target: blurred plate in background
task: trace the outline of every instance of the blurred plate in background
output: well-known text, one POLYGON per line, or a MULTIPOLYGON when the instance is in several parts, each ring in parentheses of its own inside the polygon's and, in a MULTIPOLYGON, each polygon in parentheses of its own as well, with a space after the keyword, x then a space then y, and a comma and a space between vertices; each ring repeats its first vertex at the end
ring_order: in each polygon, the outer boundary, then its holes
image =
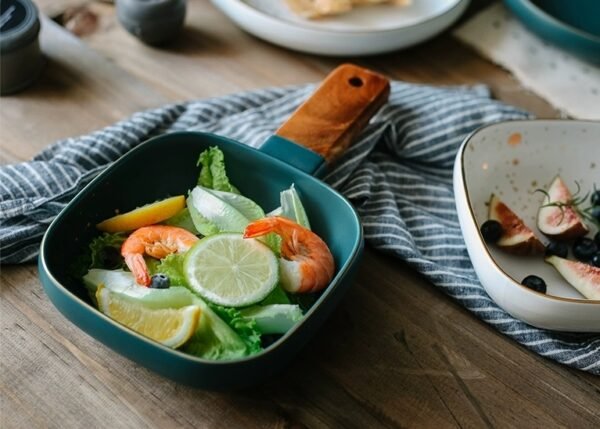
POLYGON ((349 56, 377 54, 392 51, 411 46, 437 35, 457 20, 467 7, 469 0, 414 0, 412 5, 403 7, 387 5, 360 7, 341 15, 313 20, 303 18, 293 13, 283 0, 212 0, 214 4, 239 26, 246 31, 262 39, 287 48, 309 53, 333 56, 349 56))

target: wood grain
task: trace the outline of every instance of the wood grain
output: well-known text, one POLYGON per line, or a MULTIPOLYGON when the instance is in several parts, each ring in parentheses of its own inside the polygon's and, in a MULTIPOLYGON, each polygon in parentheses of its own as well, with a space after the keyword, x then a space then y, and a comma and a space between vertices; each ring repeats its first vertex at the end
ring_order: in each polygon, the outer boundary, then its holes
POLYGON ((41 47, 46 59, 46 64, 40 79, 24 92, 1 98, 0 124, 2 143, 0 147, 0 163, 17 162, 30 157, 58 139, 84 134, 124 118, 137 111, 164 104, 167 100, 142 82, 121 69, 115 67, 102 56, 90 49, 76 37, 67 32, 49 19, 43 19, 40 37, 41 47))
MULTIPOLYGON (((476 318, 399 261, 368 248, 356 282, 322 330, 283 373, 255 389, 232 393, 205 392, 177 385, 125 359, 83 333, 52 306, 42 290, 35 266, 3 266, 0 270, 0 428, 171 428, 175 427, 242 428, 343 428, 444 428, 460 427, 587 428, 600 427, 600 378, 564 367, 529 352, 476 318)), ((24 93, 0 101, 0 163, 28 158, 56 139, 99 128, 140 109, 175 100, 211 96, 256 87, 317 81, 341 61, 292 53, 257 40, 239 30, 204 0, 191 0, 185 37, 168 50, 144 47, 117 25, 112 5, 94 3, 90 6, 100 18, 99 30, 80 41, 51 24, 45 24, 44 44, 51 60, 40 82, 24 93)), ((545 101, 525 91, 507 73, 477 56, 445 34, 417 48, 379 57, 349 60, 399 79, 445 85, 487 83, 497 97, 549 118, 557 114, 545 101)))
POLYGON ((308 148, 321 155, 327 162, 331 163, 342 154, 368 123, 373 116, 387 100, 390 92, 390 85, 388 79, 381 75, 370 70, 350 64, 344 64, 335 68, 325 79, 308 99, 297 108, 275 134, 308 148))

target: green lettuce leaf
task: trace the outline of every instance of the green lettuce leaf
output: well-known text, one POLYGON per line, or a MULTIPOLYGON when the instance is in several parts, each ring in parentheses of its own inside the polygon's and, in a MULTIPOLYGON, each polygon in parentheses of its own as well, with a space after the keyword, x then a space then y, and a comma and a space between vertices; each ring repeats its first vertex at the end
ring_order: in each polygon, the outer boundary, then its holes
POLYGON ((259 305, 263 306, 275 304, 290 304, 290 300, 288 296, 284 290, 283 290, 279 284, 269 295, 258 304, 259 305))
POLYGON ((118 233, 113 234, 109 233, 104 233, 104 234, 92 240, 89 246, 91 259, 91 264, 90 268, 96 268, 115 269, 124 267, 124 261, 120 254, 120 249, 126 238, 126 234, 118 233))
POLYGON ((250 355, 258 353, 262 350, 261 343, 260 332, 255 321, 251 318, 244 318, 238 309, 213 304, 209 304, 212 310, 226 323, 235 331, 245 344, 250 355))
POLYGON ((201 169, 198 181, 198 185, 208 188, 220 191, 230 192, 238 194, 240 193, 229 181, 226 172, 223 153, 218 147, 211 147, 200 154, 197 164, 201 169))
POLYGON ((84 276, 90 268, 111 269, 117 269, 124 268, 125 264, 120 252, 121 246, 126 239, 126 235, 121 233, 105 233, 93 239, 89 245, 74 262, 69 270, 71 275, 78 280, 84 276))
POLYGON ((193 293, 193 304, 201 306, 201 313, 198 328, 192 337, 184 345, 180 350, 198 357, 214 360, 228 360, 240 358, 257 352, 254 348, 250 349, 244 339, 225 321, 204 301, 193 293))
POLYGON ((187 282, 183 274, 183 265, 185 253, 175 253, 167 256, 161 260, 156 264, 147 264, 151 275, 159 273, 165 274, 169 277, 171 286, 187 286, 187 282))
POLYGON ((185 229, 196 235, 200 232, 195 228, 189 209, 186 207, 179 212, 175 215, 165 221, 164 224, 179 227, 185 229))

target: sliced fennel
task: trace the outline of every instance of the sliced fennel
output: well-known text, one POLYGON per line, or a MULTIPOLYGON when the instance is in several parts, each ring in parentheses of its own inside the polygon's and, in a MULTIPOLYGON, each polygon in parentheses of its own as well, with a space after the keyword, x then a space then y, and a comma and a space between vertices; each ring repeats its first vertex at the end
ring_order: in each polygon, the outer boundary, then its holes
POLYGON ((203 188, 234 208, 240 213, 249 221, 255 220, 265 216, 263 209, 256 203, 252 200, 239 194, 203 188))
POLYGON ((298 305, 282 304, 275 304, 263 306, 253 306, 239 311, 243 317, 255 321, 257 329, 263 334, 284 334, 296 324, 302 317, 302 311, 298 305))
MULTIPOLYGON (((247 225, 252 221, 266 216, 260 206, 250 199, 238 194, 210 189, 198 185, 191 192, 187 200, 187 205, 193 222, 197 230, 204 236, 210 236, 222 232, 235 232, 242 233, 247 225)), ((259 239, 270 247, 274 252, 279 253, 280 249, 280 238, 274 234, 270 234, 259 239)))
POLYGON ((268 216, 282 216, 292 220, 308 229, 311 229, 308 217, 293 183, 290 188, 281 192, 280 195, 280 200, 281 206, 275 209, 268 214, 268 216))

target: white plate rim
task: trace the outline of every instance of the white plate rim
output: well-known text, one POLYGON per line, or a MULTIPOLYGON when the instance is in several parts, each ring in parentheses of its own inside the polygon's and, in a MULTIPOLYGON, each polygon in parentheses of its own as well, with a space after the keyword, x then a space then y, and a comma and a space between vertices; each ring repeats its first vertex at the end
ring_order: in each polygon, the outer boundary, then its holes
POLYGON ((227 2, 231 4, 237 4, 237 7, 244 9, 248 13, 272 23, 287 25, 303 31, 309 31, 318 34, 328 33, 338 35, 367 35, 391 33, 408 30, 426 25, 431 22, 436 20, 445 15, 450 13, 456 9, 461 7, 466 3, 470 2, 470 0, 455 0, 451 6, 423 20, 410 25, 401 26, 394 28, 375 30, 345 30, 325 28, 316 28, 283 18, 276 17, 265 12, 250 5, 243 0, 211 0, 214 2, 227 2))

